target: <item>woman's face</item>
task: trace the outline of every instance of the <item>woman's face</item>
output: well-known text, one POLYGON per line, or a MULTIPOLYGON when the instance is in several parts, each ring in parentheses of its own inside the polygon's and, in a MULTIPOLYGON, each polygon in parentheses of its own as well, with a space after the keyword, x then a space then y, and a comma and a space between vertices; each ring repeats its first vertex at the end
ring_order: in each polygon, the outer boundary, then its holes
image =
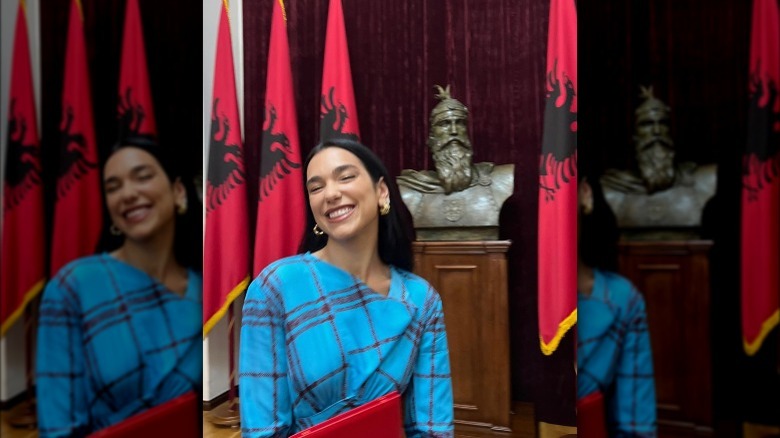
POLYGON ((154 156, 144 150, 133 147, 124 147, 112 155, 105 164, 104 173, 104 185, 107 207, 114 225, 131 241, 146 241, 162 233, 174 233, 175 206, 186 203, 186 192, 180 180, 171 183, 160 164, 154 156))
POLYGON ((328 147, 319 152, 310 160, 306 176, 307 180, 306 187, 309 198, 309 204, 315 220, 321 229, 334 241, 347 241, 370 232, 376 233, 378 228, 378 209, 387 202, 389 194, 386 183, 382 180, 375 184, 366 168, 358 157, 347 150, 337 147, 328 147))

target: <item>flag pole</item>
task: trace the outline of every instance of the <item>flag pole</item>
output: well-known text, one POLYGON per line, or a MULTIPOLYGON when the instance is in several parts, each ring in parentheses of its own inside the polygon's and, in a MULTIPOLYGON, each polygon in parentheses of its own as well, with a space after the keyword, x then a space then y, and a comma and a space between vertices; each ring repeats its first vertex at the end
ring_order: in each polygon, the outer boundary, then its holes
POLYGON ((9 424, 15 428, 21 428, 34 429, 37 425, 36 407, 35 392, 33 386, 33 378, 34 372, 32 363, 33 361, 33 333, 37 316, 37 305, 38 299, 37 297, 25 307, 24 316, 25 344, 25 371, 26 377, 25 399, 21 404, 14 412, 13 416, 9 420, 9 424))
POLYGON ((229 367, 229 381, 228 401, 215 408, 209 416, 209 420, 215 425, 233 427, 238 427, 240 423, 239 400, 237 394, 237 389, 235 383, 236 371, 234 337, 234 330, 235 320, 234 316, 233 301, 228 307, 228 345, 229 367))

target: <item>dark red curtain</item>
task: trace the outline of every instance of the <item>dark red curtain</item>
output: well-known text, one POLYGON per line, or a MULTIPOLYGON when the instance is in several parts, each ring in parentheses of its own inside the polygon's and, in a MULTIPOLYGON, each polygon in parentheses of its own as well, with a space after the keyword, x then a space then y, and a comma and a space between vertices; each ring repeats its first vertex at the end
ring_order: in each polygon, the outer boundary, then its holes
MULTIPOLYGON (((719 165, 717 195, 704 211, 702 234, 715 242, 710 254, 710 280, 712 299, 711 317, 714 412, 716 434, 734 437, 741 431, 741 420, 777 418, 778 353, 769 348, 756 358, 744 358, 740 333, 739 267, 741 156, 747 139, 748 73, 751 1, 729 0, 647 0, 631 1, 595 0, 580 9, 579 48, 580 76, 579 154, 596 159, 603 167, 632 168, 635 164, 632 138, 635 108, 640 102, 639 85, 654 85, 655 95, 671 106, 671 134, 676 146, 678 159, 719 165)), ((780 346, 776 329, 766 342, 780 346)))
POLYGON ((653 85, 655 95, 671 107, 671 135, 676 145, 678 159, 707 163, 721 162, 723 154, 732 154, 744 142, 746 111, 746 96, 750 2, 731 0, 695 0, 691 1, 653 0, 628 1, 595 0, 579 8, 580 102, 579 145, 596 154, 607 167, 629 168, 635 165, 633 139, 634 110, 641 102, 639 85, 653 85))
MULTIPOLYGON (((549 8, 549 0, 445 0, 439 1, 343 0, 344 16, 362 141, 380 155, 391 173, 398 175, 403 168, 426 169, 433 167, 427 145, 429 111, 435 106, 434 86, 451 84, 453 96, 470 108, 470 133, 474 148, 474 160, 515 164, 515 193, 505 204, 501 217, 501 238, 511 239, 509 279, 513 393, 515 399, 531 401, 534 381, 541 373, 541 355, 538 345, 536 236, 538 165, 543 119, 545 62, 549 8)), ((317 141, 323 55, 328 0, 286 0, 292 68, 302 151, 304 157, 317 141)), ((267 55, 272 0, 244 2, 245 141, 249 163, 257 163, 261 138, 267 55)))
MULTIPOLYGON (((202 168, 202 91, 202 10, 185 0, 163 1, 139 0, 153 104, 160 143, 177 151, 185 178, 199 173, 202 168)), ((96 135, 98 151, 102 163, 111 146, 117 141, 118 124, 116 118, 120 61, 125 9, 125 1, 81 0, 96 135)), ((47 212, 52 211, 59 158, 62 87, 69 0, 49 0, 41 4, 41 107, 42 117, 41 132, 43 173, 47 212)), ((51 230, 51 214, 47 214, 47 233, 51 230)))

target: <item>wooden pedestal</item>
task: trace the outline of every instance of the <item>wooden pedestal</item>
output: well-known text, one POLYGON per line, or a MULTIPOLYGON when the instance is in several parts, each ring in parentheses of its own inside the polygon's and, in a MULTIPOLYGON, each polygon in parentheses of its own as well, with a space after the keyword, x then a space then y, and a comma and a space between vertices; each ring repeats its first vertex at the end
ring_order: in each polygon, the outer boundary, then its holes
POLYGON ((629 278, 644 296, 646 301, 654 365, 659 433, 661 437, 684 436, 708 436, 712 434, 712 384, 710 334, 710 297, 708 252, 713 242, 701 240, 681 241, 624 241, 620 243, 620 269, 622 274, 629 278))
POLYGON ((511 387, 510 383, 507 266, 506 254, 511 241, 430 241, 414 243, 415 263, 415 272, 430 282, 442 298, 449 347, 455 407, 455 423, 506 431, 510 430, 511 387))

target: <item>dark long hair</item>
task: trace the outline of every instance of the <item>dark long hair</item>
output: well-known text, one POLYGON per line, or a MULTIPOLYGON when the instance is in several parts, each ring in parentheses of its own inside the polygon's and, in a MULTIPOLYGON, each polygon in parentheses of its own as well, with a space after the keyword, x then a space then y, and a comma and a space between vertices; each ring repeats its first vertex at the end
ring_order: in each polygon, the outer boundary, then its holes
POLYGON ((618 268, 618 248, 619 232, 616 218, 604 196, 600 180, 601 172, 598 171, 597 167, 582 160, 578 160, 579 183, 586 179, 592 190, 593 196, 593 211, 589 214, 585 215, 579 207, 579 230, 578 253, 581 261, 589 267, 616 272, 618 268))
MULTIPOLYGON (((128 136, 121 139, 112 146, 101 168, 101 172, 105 172, 105 165, 111 156, 126 147, 132 147, 143 150, 153 156, 159 163, 171 184, 179 177, 186 190, 187 202, 187 211, 184 215, 175 214, 174 256, 179 264, 197 271, 202 271, 202 205, 197 195, 194 185, 194 175, 181 168, 179 162, 174 155, 174 151, 160 146, 151 138, 144 136, 128 136)), ((119 247, 125 241, 123 236, 113 236, 109 231, 111 221, 105 200, 105 189, 103 206, 104 224, 99 247, 101 251, 110 251, 119 247)))
MULTIPOLYGON (((303 176, 305 180, 309 164, 313 157, 323 150, 330 147, 337 147, 345 150, 355 155, 363 164, 375 184, 382 178, 388 187, 391 206, 389 214, 379 217, 378 248, 380 259, 385 263, 409 271, 413 270, 412 242, 414 238, 411 215, 401 197, 400 192, 394 178, 390 176, 385 166, 376 154, 364 145, 356 141, 345 139, 329 139, 324 140, 313 148, 306 159, 303 168, 303 176)), ((310 207, 306 209, 307 223, 299 249, 301 253, 309 251, 314 252, 324 247, 328 240, 328 235, 316 236, 312 230, 316 222, 310 207)), ((303 194, 308 197, 307 193, 303 194)))

